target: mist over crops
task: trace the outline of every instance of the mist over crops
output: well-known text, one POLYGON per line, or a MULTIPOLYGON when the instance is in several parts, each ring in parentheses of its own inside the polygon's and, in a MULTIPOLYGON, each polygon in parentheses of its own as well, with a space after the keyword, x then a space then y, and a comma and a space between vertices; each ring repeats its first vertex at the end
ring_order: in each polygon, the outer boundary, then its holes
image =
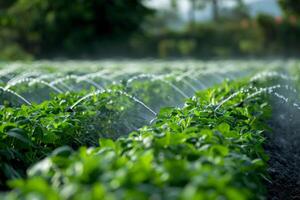
POLYGON ((140 61, 128 60, 120 61, 102 61, 10 62, 1 64, 1 143, 1 196, 5 199, 33 198, 56 199, 124 199, 146 199, 151 198, 166 199, 177 198, 188 199, 192 198, 215 199, 222 197, 226 199, 294 198, 298 193, 298 182, 299 174, 297 170, 298 156, 298 119, 300 108, 298 92, 299 82, 298 72, 300 68, 298 60, 278 61, 255 60, 241 61, 228 60, 201 62, 193 60, 177 61, 146 60, 140 61))
POLYGON ((0 200, 184 200, 289 200, 300 199, 300 135, 300 92, 300 0, 88 0, 0 0, 0 200))

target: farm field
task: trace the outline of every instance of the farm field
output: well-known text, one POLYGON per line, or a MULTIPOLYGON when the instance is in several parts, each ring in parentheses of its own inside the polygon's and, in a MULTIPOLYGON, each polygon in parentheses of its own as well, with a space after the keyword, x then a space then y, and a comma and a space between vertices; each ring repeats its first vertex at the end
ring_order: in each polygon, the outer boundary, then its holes
POLYGON ((296 60, 288 60, 208 61, 204 62, 192 60, 176 61, 143 60, 108 61, 73 61, 55 62, 45 61, 0 63, 0 198, 12 200, 17 199, 166 199, 295 199, 300 198, 299 147, 300 109, 299 94, 300 84, 299 80, 300 62, 296 60))

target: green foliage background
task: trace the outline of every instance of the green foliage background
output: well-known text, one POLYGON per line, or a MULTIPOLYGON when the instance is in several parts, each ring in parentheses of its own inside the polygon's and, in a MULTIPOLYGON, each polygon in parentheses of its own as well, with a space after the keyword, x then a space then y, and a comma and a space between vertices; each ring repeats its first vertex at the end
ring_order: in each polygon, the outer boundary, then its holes
POLYGON ((296 56, 300 54, 299 40, 300 27, 299 0, 278 0, 283 12, 283 16, 279 18, 262 14, 256 18, 252 18, 248 15, 245 7, 241 6, 234 10, 229 18, 218 16, 218 20, 210 22, 198 23, 194 20, 182 30, 178 31, 165 27, 159 33, 155 33, 154 28, 149 23, 151 19, 160 18, 155 13, 159 12, 146 7, 143 0, 134 0, 130 1, 118 0, 111 1, 103 0, 3 0, 0 3, 0 59, 10 60, 23 59, 64 57, 79 58, 92 58, 121 56, 126 57, 158 57, 162 58, 177 57, 186 57, 205 58, 218 57, 279 56, 296 56))
POLYGON ((25 56, 27 52, 36 55, 40 55, 57 51, 70 53, 77 52, 78 48, 83 47, 89 49, 94 42, 112 39, 125 40, 134 32, 139 30, 141 24, 147 15, 154 12, 143 5, 141 0, 133 0, 129 1, 117 0, 112 1, 102 0, 15 0, 2 2, 0 5, 1 16, 0 20, 1 24, 0 38, 5 49, 3 53, 10 57, 10 51, 15 51, 21 57, 25 56))

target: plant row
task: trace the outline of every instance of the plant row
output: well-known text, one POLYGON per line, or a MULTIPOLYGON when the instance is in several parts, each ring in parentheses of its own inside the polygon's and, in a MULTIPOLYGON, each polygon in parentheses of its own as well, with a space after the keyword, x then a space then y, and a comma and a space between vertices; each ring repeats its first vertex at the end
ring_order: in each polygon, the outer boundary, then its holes
POLYGON ((112 94, 103 93, 99 96, 95 96, 87 103, 77 107, 75 111, 67 108, 75 101, 73 96, 69 94, 68 98, 60 98, 29 108, 24 106, 19 109, 1 108, 1 116, 6 120, 1 126, 1 167, 6 175, 13 175, 23 171, 32 164, 36 163, 27 170, 26 177, 9 181, 8 183, 12 190, 2 196, 7 199, 148 199, 262 199, 266 193, 263 183, 267 179, 266 168, 267 157, 264 152, 262 145, 265 139, 262 132, 267 129, 265 120, 269 118, 271 110, 264 96, 256 96, 250 99, 246 97, 253 92, 247 80, 241 80, 236 82, 226 83, 217 87, 199 92, 193 98, 187 99, 183 108, 162 108, 152 124, 132 132, 128 135, 119 135, 112 137, 108 133, 103 135, 103 125, 109 126, 110 130, 119 124, 120 112, 109 112, 115 109, 123 111, 126 104, 118 105, 110 105, 111 101, 101 101, 112 94), (111 116, 110 120, 103 121, 100 116, 111 116), (100 117, 95 121, 95 113, 100 117), (23 169, 18 168, 20 162, 23 169), (245 86, 248 90, 243 92, 245 86))

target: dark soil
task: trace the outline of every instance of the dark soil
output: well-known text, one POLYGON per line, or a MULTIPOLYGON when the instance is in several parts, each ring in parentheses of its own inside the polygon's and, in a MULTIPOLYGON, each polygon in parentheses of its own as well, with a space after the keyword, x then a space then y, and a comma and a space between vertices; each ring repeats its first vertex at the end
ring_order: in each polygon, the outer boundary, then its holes
POLYGON ((266 152, 270 158, 268 162, 269 167, 268 172, 271 178, 271 182, 267 183, 268 193, 268 199, 273 200, 293 200, 300 199, 300 111, 293 106, 279 99, 272 100, 273 112, 272 118, 269 123, 272 130, 271 132, 267 134, 267 141, 265 147, 266 152))

